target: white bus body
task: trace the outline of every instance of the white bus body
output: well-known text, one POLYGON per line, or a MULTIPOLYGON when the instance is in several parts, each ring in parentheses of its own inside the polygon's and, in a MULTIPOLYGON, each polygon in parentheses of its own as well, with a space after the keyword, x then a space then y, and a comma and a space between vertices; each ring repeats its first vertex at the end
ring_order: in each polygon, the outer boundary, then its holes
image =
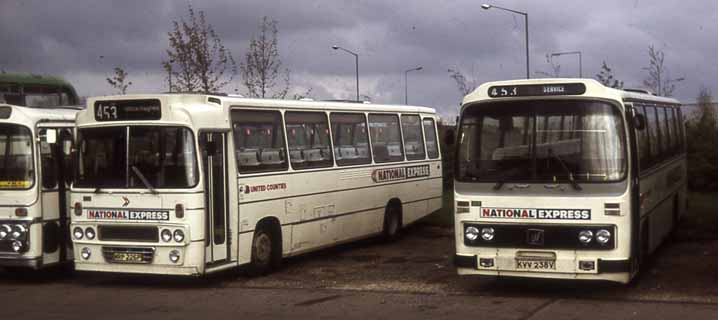
POLYGON ((436 132, 437 115, 431 108, 328 102, 268 100, 233 97, 177 94, 100 97, 89 99, 87 111, 78 114, 78 176, 72 188, 72 230, 77 270, 108 272, 188 275, 199 275, 247 264, 257 273, 268 272, 282 258, 382 233, 395 234, 401 226, 411 223, 440 208, 442 192, 442 168, 436 132))
POLYGON ((534 79, 485 83, 463 99, 458 127, 455 191, 455 230, 456 252, 454 262, 460 275, 468 275, 603 280, 628 283, 638 271, 640 264, 669 234, 686 209, 686 165, 683 123, 678 101, 648 94, 611 89, 589 79, 534 79))
POLYGON ((71 166, 71 151, 74 132, 75 115, 80 108, 35 108, 10 105, 0 103, 0 267, 19 267, 36 269, 72 260, 71 245, 68 233, 69 170, 71 166))

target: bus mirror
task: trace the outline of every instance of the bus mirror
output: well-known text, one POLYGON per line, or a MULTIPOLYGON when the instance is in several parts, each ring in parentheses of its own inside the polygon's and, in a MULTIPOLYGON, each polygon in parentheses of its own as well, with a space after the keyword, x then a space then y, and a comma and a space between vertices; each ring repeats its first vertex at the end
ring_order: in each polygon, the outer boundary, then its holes
POLYGON ((444 139, 444 144, 449 146, 454 144, 455 140, 455 130, 453 129, 449 129, 445 132, 444 139))
POLYGON ((644 115, 642 114, 636 114, 633 118, 634 123, 634 127, 638 130, 644 130, 646 126, 646 119, 644 115))

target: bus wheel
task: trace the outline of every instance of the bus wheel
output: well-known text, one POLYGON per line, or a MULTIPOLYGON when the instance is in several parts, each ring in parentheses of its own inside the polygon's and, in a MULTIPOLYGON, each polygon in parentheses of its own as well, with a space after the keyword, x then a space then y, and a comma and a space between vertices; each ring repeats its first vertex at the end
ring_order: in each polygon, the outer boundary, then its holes
POLYGON ((395 205, 389 205, 386 210, 385 213, 383 229, 383 236, 387 241, 391 241, 395 240, 398 236, 401 225, 401 216, 400 209, 395 205))
POLYGON ((266 275, 276 267, 277 263, 277 257, 275 239, 268 228, 263 227, 256 230, 254 234, 251 251, 250 273, 257 276, 262 275, 266 275))

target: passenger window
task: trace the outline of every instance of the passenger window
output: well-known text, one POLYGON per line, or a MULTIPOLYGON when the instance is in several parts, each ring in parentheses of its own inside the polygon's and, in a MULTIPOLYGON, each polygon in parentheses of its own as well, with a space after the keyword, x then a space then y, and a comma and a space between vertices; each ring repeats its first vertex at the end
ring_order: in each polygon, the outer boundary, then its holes
POLYGON ((660 161, 658 160, 660 156, 660 151, 659 147, 660 143, 660 139, 658 126, 657 119, 656 108, 652 107, 646 106, 646 110, 647 128, 649 132, 649 137, 651 161, 651 165, 660 161))
POLYGON ((667 133, 665 127, 666 121, 664 109, 663 107, 656 107, 658 128, 659 144, 660 153, 659 154, 659 163, 666 158, 667 153, 669 149, 669 142, 667 133))
POLYGON ((402 131, 404 140, 404 144, 407 160, 416 160, 425 159, 424 141, 422 133, 422 128, 420 118, 418 115, 401 115, 402 131))
POLYGON ((286 154, 282 121, 280 112, 274 111, 236 110, 232 112, 232 117, 237 163, 240 173, 248 173, 286 170, 288 166, 286 159, 286 154))
POLYGON ((439 152, 434 121, 433 119, 429 118, 423 118, 423 125, 426 142, 427 151, 429 159, 435 159, 439 157, 439 152))
POLYGON ((399 126, 399 119, 397 115, 381 114, 369 114, 369 121, 370 132, 373 156, 376 163, 403 161, 404 157, 399 126))
POLYGON ((677 143, 675 131, 673 113, 673 108, 668 107, 664 109, 666 113, 666 121, 665 123, 668 142, 667 147, 670 153, 667 157, 672 157, 674 152, 676 148, 677 143))
POLYGON ((289 156, 292 167, 296 169, 300 169, 324 167, 329 167, 333 165, 333 161, 329 133, 329 129, 326 114, 319 112, 285 112, 285 119, 289 151, 289 156))
POLYGON ((341 166, 351 165, 366 164, 371 163, 371 158, 369 150, 368 138, 365 115, 358 113, 332 113, 330 116, 331 124, 331 128, 334 146, 334 154, 337 164, 341 166))
POLYGON ((685 139, 684 124, 682 116, 682 113, 680 109, 675 109, 676 115, 676 124, 678 129, 677 132, 679 136, 679 148, 681 153, 685 153, 685 143, 686 145, 685 139))
MULTIPOLYGON (((651 163, 651 152, 649 139, 650 133, 650 129, 648 128, 648 124, 646 124, 646 127, 642 130, 637 131, 637 141, 639 160, 639 166, 641 171, 642 171, 650 167, 651 163)), ((648 122, 648 118, 645 111, 645 107, 640 105, 635 107, 636 114, 642 114, 648 122)))

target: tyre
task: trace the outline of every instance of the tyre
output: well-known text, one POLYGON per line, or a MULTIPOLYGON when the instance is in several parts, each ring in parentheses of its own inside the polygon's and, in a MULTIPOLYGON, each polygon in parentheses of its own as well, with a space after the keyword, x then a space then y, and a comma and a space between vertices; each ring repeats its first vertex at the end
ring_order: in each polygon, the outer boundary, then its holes
POLYGON ((391 205, 387 207, 385 214, 383 229, 383 237, 388 241, 393 241, 398 237, 401 226, 401 214, 399 208, 395 205, 391 205))
POLYGON ((261 227, 255 231, 252 243, 251 252, 251 260, 249 270, 250 274, 257 276, 268 274, 276 268, 280 258, 278 250, 278 238, 271 232, 269 228, 261 227))

